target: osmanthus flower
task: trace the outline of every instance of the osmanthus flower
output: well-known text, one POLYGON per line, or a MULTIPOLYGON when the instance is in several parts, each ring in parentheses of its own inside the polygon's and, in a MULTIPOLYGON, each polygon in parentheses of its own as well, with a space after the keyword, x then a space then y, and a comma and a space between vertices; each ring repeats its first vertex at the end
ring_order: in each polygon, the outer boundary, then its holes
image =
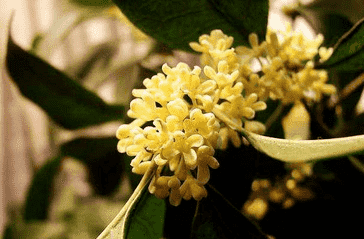
POLYGON ((311 41, 298 34, 289 32, 283 34, 283 38, 279 39, 277 34, 269 30, 266 41, 259 43, 257 35, 252 34, 249 38, 252 48, 242 47, 232 48, 233 38, 225 35, 221 30, 213 30, 210 35, 202 35, 198 41, 189 45, 196 51, 201 52, 201 68, 196 66, 192 69, 183 62, 172 68, 165 63, 162 68, 163 72, 143 81, 145 89, 136 89, 131 93, 137 98, 131 101, 128 116, 135 119, 132 123, 121 125, 117 132, 119 151, 135 157, 131 162, 134 172, 140 174, 152 173, 153 177, 148 187, 150 192, 161 198, 169 197, 171 205, 179 205, 182 199, 191 199, 200 200, 208 194, 204 186, 210 179, 210 168, 216 169, 220 165, 213 155, 216 148, 226 149, 229 139, 238 148, 241 144, 241 138, 238 133, 244 129, 258 133, 264 133, 265 125, 253 120, 257 111, 265 110, 266 104, 261 100, 270 97, 286 103, 304 100, 320 101, 322 94, 335 94, 335 87, 327 83, 327 72, 314 69, 312 59, 317 54, 326 59, 330 53, 328 49, 319 48, 322 38, 311 41), (262 64, 259 72, 254 71, 252 65, 253 58, 262 64))
MULTIPOLYGON (((232 48, 233 38, 226 35, 220 30, 213 30, 210 35, 205 34, 200 37, 198 42, 191 42, 190 47, 194 50, 202 53, 201 58, 201 64, 204 69, 204 76, 215 81, 218 86, 218 90, 214 92, 216 95, 214 104, 214 114, 225 113, 220 117, 226 117, 230 119, 228 124, 221 127, 219 134, 220 138, 219 144, 222 149, 227 148, 227 140, 230 139, 235 146, 239 146, 241 141, 236 130, 236 125, 246 127, 245 120, 254 118, 256 111, 264 110, 266 106, 265 102, 258 100, 257 94, 243 94, 244 86, 241 79, 242 75, 251 74, 251 66, 243 63, 248 61, 237 55, 234 48, 232 48), (224 102, 216 104, 219 99, 224 102)), ((255 122, 255 127, 249 127, 257 133, 264 133, 265 127, 262 123, 255 121, 248 122, 255 122)), ((258 45, 256 51, 261 51, 258 45)))
POLYGON ((310 40, 301 34, 303 33, 293 32, 290 25, 287 25, 286 31, 278 33, 268 29, 265 41, 259 44, 257 35, 253 33, 249 36, 251 48, 240 46, 236 48, 236 53, 239 58, 249 60, 242 60, 242 65, 239 69, 249 69, 244 71, 240 70, 242 76, 238 79, 244 84, 246 94, 256 93, 260 99, 272 98, 280 100, 284 103, 292 103, 304 100, 308 102, 317 101, 321 99, 323 94, 329 95, 336 93, 336 88, 332 84, 327 84, 328 76, 326 70, 318 70, 314 69, 313 59, 318 54, 321 62, 327 60, 330 56, 333 50, 320 47, 323 41, 322 35, 318 35, 315 39, 310 40), (249 70, 252 59, 256 59, 261 65, 261 69, 260 73, 249 70))
POLYGON ((152 180, 149 185, 149 191, 160 198, 169 197, 171 205, 179 205, 182 199, 191 199, 200 200, 208 194, 204 186, 209 181, 211 168, 215 169, 219 167, 219 163, 213 156, 216 148, 226 147, 227 138, 231 137, 236 146, 240 146, 240 138, 236 130, 242 130, 244 120, 248 121, 254 117, 256 111, 263 110, 267 107, 264 102, 259 101, 256 94, 252 94, 247 97, 242 95, 243 87, 242 82, 236 82, 240 71, 231 68, 228 59, 231 55, 223 53, 225 50, 233 52, 226 48, 230 44, 225 45, 218 41, 221 60, 212 58, 216 63, 216 67, 204 66, 203 70, 197 66, 192 69, 185 63, 180 63, 175 67, 171 68, 165 64, 162 68, 164 74, 160 73, 149 79, 145 79, 143 83, 146 89, 133 90, 132 94, 136 97, 130 104, 129 117, 136 118, 132 123, 121 125, 117 132, 119 151, 134 157, 131 164, 135 173, 144 174, 152 168, 154 169, 152 180))

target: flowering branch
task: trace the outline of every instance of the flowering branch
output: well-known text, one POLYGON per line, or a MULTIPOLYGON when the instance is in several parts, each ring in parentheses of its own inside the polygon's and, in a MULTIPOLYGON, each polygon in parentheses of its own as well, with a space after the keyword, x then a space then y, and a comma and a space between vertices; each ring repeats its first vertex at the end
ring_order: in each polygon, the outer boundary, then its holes
POLYGON ((259 44, 257 35, 252 33, 249 37, 252 48, 243 47, 231 48, 234 38, 226 36, 221 30, 213 30, 210 35, 202 35, 199 39, 199 43, 193 42, 189 45, 196 51, 201 52, 201 67, 195 66, 192 70, 186 63, 179 63, 174 69, 165 64, 162 68, 163 72, 143 81, 145 89, 137 89, 132 92, 136 98, 130 104, 128 116, 135 119, 132 123, 121 125, 117 132, 119 151, 135 157, 131 162, 134 173, 145 174, 154 168, 152 179, 148 187, 149 191, 159 198, 169 197, 170 204, 178 206, 182 199, 188 200, 193 197, 197 202, 208 195, 204 186, 210 179, 209 167, 215 169, 220 165, 213 156, 216 148, 226 149, 229 139, 238 148, 241 144, 241 137, 239 133, 253 132, 263 134, 266 128, 264 124, 253 120, 256 112, 266 109, 264 100, 268 97, 279 100, 284 104, 303 100, 310 101, 319 101, 322 94, 333 94, 336 90, 334 86, 326 84, 327 72, 313 69, 312 58, 319 53, 322 59, 326 59, 329 51, 323 48, 318 49, 323 37, 310 41, 297 34, 292 34, 289 30, 280 41, 276 33, 268 31, 267 40, 259 44), (261 59, 261 77, 252 70, 252 59, 261 59), (142 126, 149 121, 153 126, 142 126))

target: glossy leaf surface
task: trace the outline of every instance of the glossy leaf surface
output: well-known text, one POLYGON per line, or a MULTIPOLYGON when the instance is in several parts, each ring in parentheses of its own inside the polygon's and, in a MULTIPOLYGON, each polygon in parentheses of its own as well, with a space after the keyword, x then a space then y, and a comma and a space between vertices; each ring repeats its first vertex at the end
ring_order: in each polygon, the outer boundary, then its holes
POLYGON ((136 1, 130 0, 114 0, 121 10, 136 26, 149 35, 166 44, 173 48, 191 51, 188 42, 197 41, 202 34, 208 34, 215 29, 220 29, 226 34, 234 37, 234 41, 235 45, 249 45, 248 40, 248 35, 253 32, 257 33, 260 39, 264 39, 267 25, 268 13, 268 1, 264 0, 232 0, 228 1, 218 0, 191 0, 187 1, 179 0, 172 0, 170 1, 158 0, 136 1))
POLYGON ((128 218, 126 219, 124 227, 124 238, 148 238, 152 239, 157 238, 162 238, 163 234, 164 221, 166 208, 165 201, 157 198, 153 195, 145 188, 140 199, 131 210, 128 218))
POLYGON ((331 68, 333 67, 338 70, 343 70, 347 71, 354 70, 364 70, 364 39, 363 41, 364 35, 364 18, 358 22, 346 33, 340 38, 334 47, 334 51, 331 57, 325 62, 318 67, 323 68, 331 68))
POLYGON ((51 118, 57 123, 63 127, 69 129, 75 129, 110 121, 122 119, 124 114, 124 106, 120 105, 108 105, 94 93, 86 89, 68 77, 63 73, 39 58, 22 49, 10 38, 8 44, 8 49, 6 61, 8 71, 11 77, 16 84, 23 95, 44 109, 51 118))

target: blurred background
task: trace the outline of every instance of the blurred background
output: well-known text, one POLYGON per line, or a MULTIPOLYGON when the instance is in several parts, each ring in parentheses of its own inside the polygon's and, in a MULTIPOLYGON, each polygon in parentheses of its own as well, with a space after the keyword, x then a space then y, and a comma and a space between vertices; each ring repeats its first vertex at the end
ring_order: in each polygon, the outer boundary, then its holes
MULTIPOLYGON (((198 64, 199 60, 195 55, 169 50, 158 45, 155 41, 133 27, 114 5, 109 1, 55 0, 0 0, 0 58, 1 62, 0 95, 0 170, 0 235, 4 234, 5 227, 14 220, 20 222, 19 211, 25 201, 26 195, 35 172, 49 159, 57 155, 60 145, 80 137, 114 137, 117 128, 123 122, 114 122, 72 131, 63 129, 53 123, 38 106, 21 96, 16 86, 12 83, 4 69, 4 61, 10 18, 12 13, 13 19, 10 31, 14 41, 23 48, 32 52, 78 81, 88 89, 96 93, 107 103, 128 103, 131 98, 130 91, 147 70, 155 71, 165 62, 173 66, 182 60, 192 66, 198 64)), ((91 186, 88 178, 89 170, 80 162, 69 157, 62 160, 62 166, 57 178, 52 203, 49 223, 29 225, 18 224, 19 231, 23 233, 21 238, 63 238, 59 235, 66 235, 70 238, 95 238, 120 209, 130 193, 130 183, 127 178, 123 178, 121 187, 106 199, 91 186), (92 220, 98 217, 99 221, 92 220)), ((293 116, 296 120, 287 119, 286 138, 308 138, 308 117, 303 110, 297 110, 293 116)), ((283 15, 281 10, 283 6, 294 4, 294 0, 271 1, 269 20, 270 28, 283 31, 289 18, 283 15)), ((308 38, 312 38, 316 35, 303 18, 298 17, 294 27, 305 33, 308 38)))

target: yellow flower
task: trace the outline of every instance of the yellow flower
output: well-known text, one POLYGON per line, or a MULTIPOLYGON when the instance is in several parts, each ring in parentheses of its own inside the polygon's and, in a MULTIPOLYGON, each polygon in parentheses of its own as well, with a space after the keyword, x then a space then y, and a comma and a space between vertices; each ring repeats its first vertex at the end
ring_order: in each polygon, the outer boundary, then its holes
POLYGON ((195 200, 201 200, 202 198, 207 196, 207 191, 205 188, 205 187, 198 183, 197 179, 196 179, 190 175, 188 175, 186 180, 184 182, 180 188, 180 193, 182 197, 186 200, 190 200, 192 196, 195 200))
POLYGON ((227 61, 231 69, 232 70, 238 67, 238 59, 233 48, 231 48, 233 41, 233 37, 225 35, 221 30, 213 30, 210 35, 204 34, 199 39, 199 43, 195 42, 190 42, 190 47, 197 52, 203 53, 201 56, 201 62, 202 66, 209 66, 216 70, 219 62, 223 60, 227 61))
POLYGON ((265 110, 266 104, 258 99, 256 94, 252 94, 246 97, 243 94, 243 84, 238 81, 239 75, 236 53, 231 47, 233 38, 225 35, 220 31, 212 31, 211 36, 205 35, 200 38, 200 44, 190 44, 196 48, 209 54, 208 63, 213 64, 203 66, 203 70, 197 66, 192 69, 185 63, 181 63, 172 68, 165 64, 162 68, 163 72, 143 81, 145 89, 137 89, 132 92, 136 99, 131 101, 128 116, 137 119, 128 125, 121 125, 117 132, 119 151, 135 157, 132 161, 133 172, 143 174, 151 167, 157 168, 148 190, 160 198, 169 197, 171 205, 179 205, 182 198, 187 199, 193 198, 199 200, 208 194, 204 186, 210 179, 210 168, 216 169, 219 165, 218 161, 213 157, 215 148, 225 145, 226 139, 231 138, 236 146, 241 146, 241 141, 236 130, 242 130, 243 122, 253 118, 256 111, 265 110), (220 128, 226 129, 229 134, 222 134, 220 128), (142 126, 147 123, 152 126, 142 126))
POLYGON ((201 53, 201 68, 196 66, 192 69, 183 62, 172 68, 165 63, 162 68, 163 72, 143 81, 145 89, 137 89, 132 92, 136 99, 131 101, 128 116, 136 119, 132 123, 121 125, 116 134, 119 140, 118 151, 136 157, 130 162, 134 172, 140 174, 152 172, 153 178, 148 187, 149 191, 160 198, 169 197, 170 205, 179 205, 182 199, 188 200, 192 198, 199 201, 208 194, 204 186, 210 179, 210 168, 217 169, 220 163, 213 157, 216 148, 226 148, 230 139, 236 148, 241 146, 241 138, 238 133, 243 127, 247 130, 262 134, 266 127, 261 123, 253 120, 257 111, 265 110, 267 104, 260 99, 271 98, 281 100, 284 104, 303 100, 310 101, 319 101, 323 94, 335 94, 335 86, 327 84, 327 71, 314 69, 313 57, 318 54, 325 60, 330 56, 330 50, 319 47, 323 39, 319 36, 313 41, 308 40, 301 34, 295 33, 288 27, 286 32, 279 35, 271 30, 267 32, 266 41, 259 43, 256 33, 249 36, 251 48, 243 47, 232 48, 233 38, 225 35, 221 30, 213 30, 210 35, 202 35, 197 42, 190 43, 191 48, 201 53), (258 72, 252 68, 252 59, 258 60, 262 66, 258 72))
POLYGON ((334 86, 326 83, 328 79, 326 71, 314 69, 313 58, 318 54, 321 61, 327 60, 332 53, 332 49, 327 49, 319 46, 323 43, 323 35, 319 35, 313 40, 308 39, 300 33, 292 31, 291 26, 287 24, 287 28, 285 32, 276 33, 270 29, 267 30, 266 40, 259 44, 256 33, 251 34, 249 38, 252 49, 245 47, 237 47, 236 52, 238 57, 246 60, 241 60, 240 72, 241 72, 239 80, 244 84, 246 94, 256 93, 260 99, 265 99, 269 97, 275 100, 281 100, 284 104, 305 100, 309 102, 314 101, 319 101, 323 94, 334 94, 336 91, 334 86), (249 69, 252 59, 258 59, 261 65, 261 74, 260 76, 249 69))
POLYGON ((219 164, 217 160, 213 157, 214 153, 214 149, 210 147, 206 146, 202 146, 198 149, 197 156, 198 154, 198 159, 197 166, 198 164, 197 176, 197 180, 199 184, 206 184, 209 180, 210 176, 209 167, 215 169, 219 167, 219 164))
MULTIPOLYGON (((220 127, 220 125, 216 119, 214 115, 215 114, 209 113, 203 114, 201 110, 199 109, 195 109, 191 110, 189 119, 185 119, 183 123, 185 129, 188 134, 197 133, 201 135, 206 139, 210 139, 212 135, 216 132, 217 132, 220 127)), ((212 143, 211 140, 210 143, 212 143)))

